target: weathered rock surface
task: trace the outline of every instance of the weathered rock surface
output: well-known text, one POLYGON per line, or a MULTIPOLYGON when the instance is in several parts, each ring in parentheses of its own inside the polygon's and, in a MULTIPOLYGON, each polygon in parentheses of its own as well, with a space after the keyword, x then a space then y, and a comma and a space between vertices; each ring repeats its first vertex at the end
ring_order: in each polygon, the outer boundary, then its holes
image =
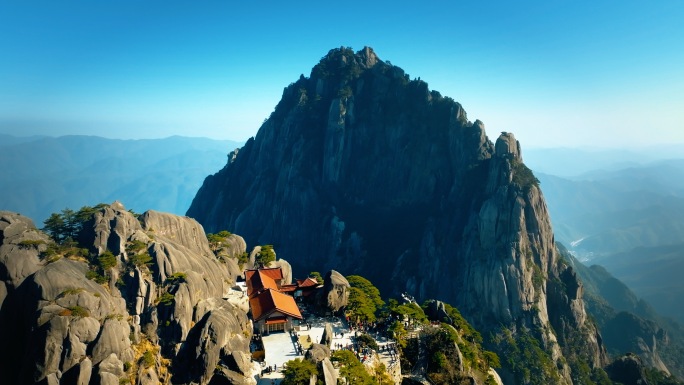
MULTIPOLYGON (((8 300, 0 312, 0 340, 4 346, 15 346, 14 351, 2 349, 2 363, 15 370, 0 370, 0 373, 8 373, 16 383, 31 383, 43 380, 52 374, 68 372, 88 357, 92 366, 97 366, 110 355, 118 360, 129 361, 134 358, 129 337, 130 330, 127 323, 115 318, 127 314, 125 300, 113 296, 103 287, 84 277, 87 269, 86 263, 62 259, 45 266, 27 278, 8 300)), ((78 377, 86 377, 80 367, 78 377)))
MULTIPOLYGON (((79 237, 79 247, 90 249, 90 257, 57 255, 47 259, 41 254, 52 240, 37 230, 29 219, 16 214, 0 212, 0 311, 0 383, 97 384, 119 384, 122 377, 132 377, 139 384, 157 384, 161 379, 166 382, 208 384, 215 375, 231 379, 232 383, 250 383, 249 340, 251 336, 251 326, 245 311, 223 299, 239 272, 217 258, 209 247, 202 227, 193 219, 149 211, 138 220, 119 203, 115 202, 96 211, 85 223, 79 237), (98 255, 110 250, 117 260, 115 266, 104 271, 97 269, 98 255), (155 365, 140 365, 136 358, 150 349, 154 352, 155 365), (149 253, 153 260, 148 264, 133 264, 138 253, 149 253), (100 285, 86 276, 94 272, 110 277, 100 285), (141 242, 142 250, 129 249, 133 241, 141 242)), ((244 241, 234 236, 235 252, 241 251, 244 241)))
POLYGON ((333 312, 337 312, 342 308, 347 305, 348 301, 350 284, 344 276, 335 270, 331 270, 325 275, 324 280, 323 291, 320 291, 321 297, 318 301, 320 307, 325 307, 333 312))
POLYGON ((332 324, 327 322, 326 322, 324 327, 323 334, 322 333, 320 344, 324 345, 330 348, 332 347, 333 333, 332 324))
POLYGON ((338 374, 329 358, 326 357, 321 363, 325 384, 326 385, 338 385, 338 374))
POLYGON ((212 231, 227 227, 243 235, 248 243, 277 243, 280 256, 289 260, 295 270, 323 270, 334 268, 349 274, 358 273, 371 280, 384 293, 396 296, 404 291, 420 299, 436 298, 456 306, 479 329, 487 330, 503 326, 515 331, 522 327, 531 330, 558 367, 561 383, 571 383, 570 368, 563 360, 575 355, 563 349, 577 330, 586 341, 586 360, 590 367, 603 367, 607 359, 596 329, 586 320, 581 287, 571 268, 562 263, 557 254, 547 208, 535 178, 522 162, 521 146, 511 133, 502 133, 494 144, 487 138, 482 121, 469 122, 461 105, 429 88, 425 82, 412 80, 399 68, 384 62, 368 49, 356 53, 344 48, 331 51, 310 73, 286 88, 273 114, 224 169, 206 179, 187 213, 212 231))
POLYGON ((49 239, 46 235, 36 230, 32 220, 21 215, 5 211, 0 211, 0 308, 7 294, 12 292, 22 283, 24 279, 32 274, 41 267, 39 253, 44 250, 49 239))
POLYGON ((212 377, 217 364, 223 367, 225 374, 229 371, 241 375, 248 375, 251 363, 249 353, 249 336, 251 336, 251 324, 244 313, 232 305, 220 299, 210 299, 197 305, 198 311, 207 311, 193 328, 191 333, 187 338, 179 354, 180 359, 177 371, 185 375, 186 381, 192 381, 201 384, 208 384, 212 377))
POLYGON ((326 359, 330 359, 331 353, 330 349, 328 346, 321 344, 313 343, 310 349, 306 351, 305 358, 317 364, 321 362, 326 359))
POLYGON ((442 301, 432 300, 427 300, 427 307, 425 310, 426 315, 429 319, 434 320, 441 322, 451 323, 452 321, 448 314, 442 301))

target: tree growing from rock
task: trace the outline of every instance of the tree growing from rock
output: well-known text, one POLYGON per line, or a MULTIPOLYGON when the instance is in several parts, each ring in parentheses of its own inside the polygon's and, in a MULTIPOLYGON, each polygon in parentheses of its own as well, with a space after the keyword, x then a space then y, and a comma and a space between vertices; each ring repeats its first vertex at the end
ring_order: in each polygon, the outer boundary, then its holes
POLYGON ((272 245, 262 245, 260 251, 257 255, 255 259, 255 264, 259 267, 263 267, 268 266, 269 263, 276 260, 276 255, 272 245))

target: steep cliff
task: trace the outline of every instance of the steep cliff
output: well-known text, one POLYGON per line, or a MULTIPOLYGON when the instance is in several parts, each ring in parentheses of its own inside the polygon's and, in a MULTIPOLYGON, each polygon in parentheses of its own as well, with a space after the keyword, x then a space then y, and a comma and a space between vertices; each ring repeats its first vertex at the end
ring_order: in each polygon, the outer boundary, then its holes
POLYGON ((549 380, 568 384, 581 377, 573 363, 581 362, 591 368, 602 366, 607 360, 597 330, 587 319, 582 298, 583 288, 572 269, 557 254, 546 205, 535 177, 523 163, 520 145, 511 133, 502 133, 494 144, 487 138, 482 121, 469 122, 462 105, 429 89, 425 82, 411 79, 402 69, 379 59, 369 47, 355 53, 347 48, 333 49, 314 67, 309 77, 303 77, 285 88, 282 99, 260 129, 220 172, 206 179, 187 213, 211 231, 227 229, 243 235, 249 244, 271 243, 297 272, 334 269, 366 276, 386 292, 407 292, 419 298, 436 298, 455 304, 477 328, 513 338, 530 335, 539 342, 550 363, 529 379, 509 365, 519 383, 549 380))
POLYGON ((213 380, 217 383, 247 384, 253 382, 249 357, 249 339, 252 330, 246 311, 224 300, 239 271, 215 257, 200 225, 190 218, 148 211, 138 219, 119 203, 94 208, 81 224, 78 243, 67 241, 58 245, 36 228, 29 218, 3 211, 0 215, 0 383, 15 384, 156 384, 160 382, 207 384, 213 380))

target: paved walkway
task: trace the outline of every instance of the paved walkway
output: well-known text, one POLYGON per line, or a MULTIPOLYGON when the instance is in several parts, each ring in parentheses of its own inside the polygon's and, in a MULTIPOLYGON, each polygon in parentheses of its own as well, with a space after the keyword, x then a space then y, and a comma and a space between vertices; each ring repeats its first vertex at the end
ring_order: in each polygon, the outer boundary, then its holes
MULTIPOLYGON (((264 373, 258 381, 258 385, 279 385, 283 377, 281 371, 287 361, 299 358, 303 359, 305 355, 300 355, 296 350, 296 337, 287 332, 277 332, 262 337, 265 351, 265 359, 261 369, 265 369, 268 367, 275 368, 276 372, 264 373)), ((309 336, 312 343, 320 343, 326 322, 330 323, 333 329, 332 350, 336 350, 340 347, 350 347, 354 345, 352 339, 355 333, 351 332, 346 322, 338 317, 309 317, 299 325, 296 332, 304 350, 306 352, 309 336)), ((377 357, 386 367, 391 376, 395 379, 395 383, 400 383, 401 374, 397 355, 389 352, 396 342, 385 337, 374 334, 371 334, 381 348, 377 352, 377 357)), ((368 359, 364 364, 372 366, 377 361, 368 359)))
MULTIPOLYGON (((321 318, 323 317, 310 317, 304 321, 297 328, 296 332, 305 352, 310 343, 320 343, 324 331, 325 323, 330 322, 332 327, 334 336, 332 342, 332 349, 336 349, 336 345, 349 346, 352 344, 351 338, 353 335, 344 321, 336 317, 321 318), (340 337, 339 333, 343 333, 343 337, 340 337)), ((262 337, 265 350, 265 362, 264 367, 275 367, 278 372, 286 361, 305 357, 296 351, 296 338, 286 332, 280 332, 267 335, 262 337)))

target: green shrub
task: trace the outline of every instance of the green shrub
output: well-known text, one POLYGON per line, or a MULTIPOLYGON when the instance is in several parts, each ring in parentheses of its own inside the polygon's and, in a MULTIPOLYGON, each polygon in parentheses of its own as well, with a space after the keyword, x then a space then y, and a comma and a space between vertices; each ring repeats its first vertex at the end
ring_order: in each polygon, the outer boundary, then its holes
POLYGON ((57 297, 57 298, 61 298, 65 297, 69 295, 74 295, 84 291, 84 289, 82 288, 75 288, 71 289, 67 289, 61 292, 57 297))
POLYGON ((357 336, 356 341, 360 346, 364 347, 368 347, 377 351, 379 347, 378 347, 377 343, 374 338, 369 335, 364 333, 357 336))
POLYGON ((151 367, 156 364, 156 360, 153 352, 148 350, 143 354, 140 360, 140 366, 141 364, 144 368, 148 368, 151 367))
POLYGON ((159 305, 168 306, 172 305, 175 301, 175 299, 174 295, 167 292, 163 293, 158 299, 158 303, 159 305))
POLYGON ((516 184, 522 188, 527 190, 532 186, 538 187, 540 182, 534 175, 531 169, 530 169, 523 163, 517 160, 513 160, 512 165, 513 183, 516 184))
POLYGON ((106 277, 101 275, 94 271, 90 270, 86 272, 86 278, 94 281, 99 284, 105 284, 107 283, 107 279, 106 277))
POLYGON ((143 253, 141 254, 136 254, 131 256, 129 260, 130 264, 140 268, 141 267, 151 265, 153 260, 151 256, 147 253, 143 253))
POLYGON ((18 244, 20 248, 24 249, 37 247, 42 244, 45 244, 45 242, 41 240, 23 240, 18 244))
POLYGON ((177 272, 167 277, 166 282, 166 284, 174 284, 178 283, 187 282, 187 274, 183 272, 177 272))
POLYGON ((276 255, 272 245, 263 245, 258 255, 256 256, 255 261, 257 266, 265 267, 271 262, 276 260, 276 255))
POLYGON ((97 261, 100 268, 105 271, 114 267, 117 265, 117 261, 116 256, 114 256, 112 252, 108 250, 107 250, 99 256, 97 257, 97 261))
POLYGON ((126 249, 127 252, 132 254, 136 254, 143 250, 147 248, 147 244, 139 240, 132 240, 127 244, 126 249))
POLYGON ((125 317, 121 314, 108 314, 105 318, 105 320, 114 319, 119 320, 117 321, 122 321, 124 318, 125 317))
POLYGON ((84 317, 89 317, 90 315, 88 310, 80 306, 77 305, 72 307, 67 307, 70 311, 72 316, 81 318, 84 317))

